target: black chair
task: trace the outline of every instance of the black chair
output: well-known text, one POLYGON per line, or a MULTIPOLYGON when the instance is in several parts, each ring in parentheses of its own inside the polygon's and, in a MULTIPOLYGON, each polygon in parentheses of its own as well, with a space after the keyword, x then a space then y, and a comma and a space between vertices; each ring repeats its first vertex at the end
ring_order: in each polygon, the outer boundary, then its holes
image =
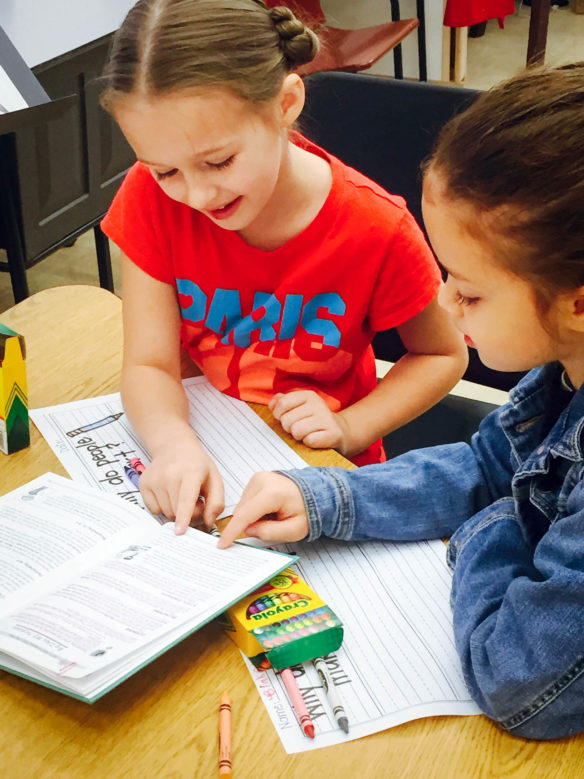
MULTIPOLYGON (((422 227, 420 164, 430 153, 439 130, 448 119, 471 103, 478 93, 464 88, 398 80, 375 76, 331 72, 314 74, 306 78, 307 104, 303 114, 301 129, 307 136, 348 164, 359 170, 393 193, 404 197, 411 212, 422 227)), ((411 447, 469 439, 484 415, 494 407, 488 403, 449 396, 430 411, 387 437, 388 450, 392 456, 411 447)), ((470 350, 470 364, 463 378, 480 384, 505 390, 513 386, 523 374, 510 374, 491 370, 482 365, 474 350, 470 350)), ((378 333, 372 344, 377 358, 395 362, 405 351, 395 330, 378 333)))

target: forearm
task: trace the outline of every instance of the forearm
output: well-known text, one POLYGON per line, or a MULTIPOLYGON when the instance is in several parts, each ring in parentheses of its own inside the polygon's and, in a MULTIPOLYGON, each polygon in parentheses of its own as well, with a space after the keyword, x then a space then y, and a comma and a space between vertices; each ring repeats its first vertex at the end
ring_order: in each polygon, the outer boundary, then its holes
POLYGON ((467 364, 463 352, 447 355, 407 353, 394 365, 368 396, 338 413, 347 432, 347 444, 342 453, 349 457, 362 451, 371 443, 415 418, 434 405, 449 392, 461 377, 467 364))
POLYGON ((124 408, 132 424, 146 445, 152 457, 155 457, 158 451, 168 445, 169 440, 186 435, 196 437, 189 421, 188 401, 180 380, 162 368, 148 365, 138 365, 123 368, 121 391, 124 408))
POLYGON ((411 451, 386 463, 367 466, 353 470, 334 468, 311 468, 285 472, 298 486, 303 496, 310 528, 309 541, 323 535, 344 540, 384 539, 389 540, 415 540, 445 537, 453 532, 469 517, 490 502, 490 496, 480 468, 470 447, 462 443, 411 451))

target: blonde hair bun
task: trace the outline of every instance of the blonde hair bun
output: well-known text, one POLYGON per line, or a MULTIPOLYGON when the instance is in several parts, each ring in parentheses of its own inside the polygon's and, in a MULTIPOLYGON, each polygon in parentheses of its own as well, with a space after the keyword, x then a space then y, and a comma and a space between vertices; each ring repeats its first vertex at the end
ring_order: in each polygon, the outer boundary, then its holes
POLYGON ((312 30, 296 17, 290 8, 282 6, 278 6, 270 9, 270 17, 280 38, 280 47, 289 67, 292 69, 296 66, 309 62, 315 57, 319 50, 319 41, 317 36, 312 30))

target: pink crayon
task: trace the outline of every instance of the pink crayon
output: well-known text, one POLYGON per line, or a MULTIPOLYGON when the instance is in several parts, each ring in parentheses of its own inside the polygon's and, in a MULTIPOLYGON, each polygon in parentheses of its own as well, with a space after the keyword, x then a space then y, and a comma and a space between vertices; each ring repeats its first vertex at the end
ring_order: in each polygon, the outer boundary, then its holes
POLYGON ((296 681, 294 674, 290 668, 285 668, 280 671, 281 678, 285 685, 293 706, 299 719, 302 730, 308 736, 313 739, 315 735, 314 725, 296 681))
POLYGON ((140 459, 136 457, 137 458, 131 458, 129 462, 130 466, 136 470, 139 474, 143 473, 143 472, 146 468, 140 459))

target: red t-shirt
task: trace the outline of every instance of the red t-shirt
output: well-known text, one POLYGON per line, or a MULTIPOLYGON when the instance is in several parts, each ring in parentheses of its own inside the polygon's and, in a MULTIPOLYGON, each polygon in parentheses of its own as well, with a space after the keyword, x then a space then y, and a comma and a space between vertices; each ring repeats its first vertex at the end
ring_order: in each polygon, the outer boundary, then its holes
MULTIPOLYGON (((376 331, 392 328, 417 315, 435 296, 441 280, 439 269, 421 231, 400 197, 389 195, 381 187, 296 133, 293 141, 330 162, 333 182, 328 198, 312 223, 282 246, 269 252, 249 246, 236 232, 222 229, 201 213, 166 196, 146 167, 138 162, 129 171, 101 225, 104 231, 145 273, 176 288, 182 316, 181 341, 190 356, 217 389, 243 400, 267 404, 274 394, 301 389, 314 389, 335 412, 368 395, 377 384, 371 341, 376 331)), ((379 440, 353 460, 360 465, 385 459, 379 440)))

